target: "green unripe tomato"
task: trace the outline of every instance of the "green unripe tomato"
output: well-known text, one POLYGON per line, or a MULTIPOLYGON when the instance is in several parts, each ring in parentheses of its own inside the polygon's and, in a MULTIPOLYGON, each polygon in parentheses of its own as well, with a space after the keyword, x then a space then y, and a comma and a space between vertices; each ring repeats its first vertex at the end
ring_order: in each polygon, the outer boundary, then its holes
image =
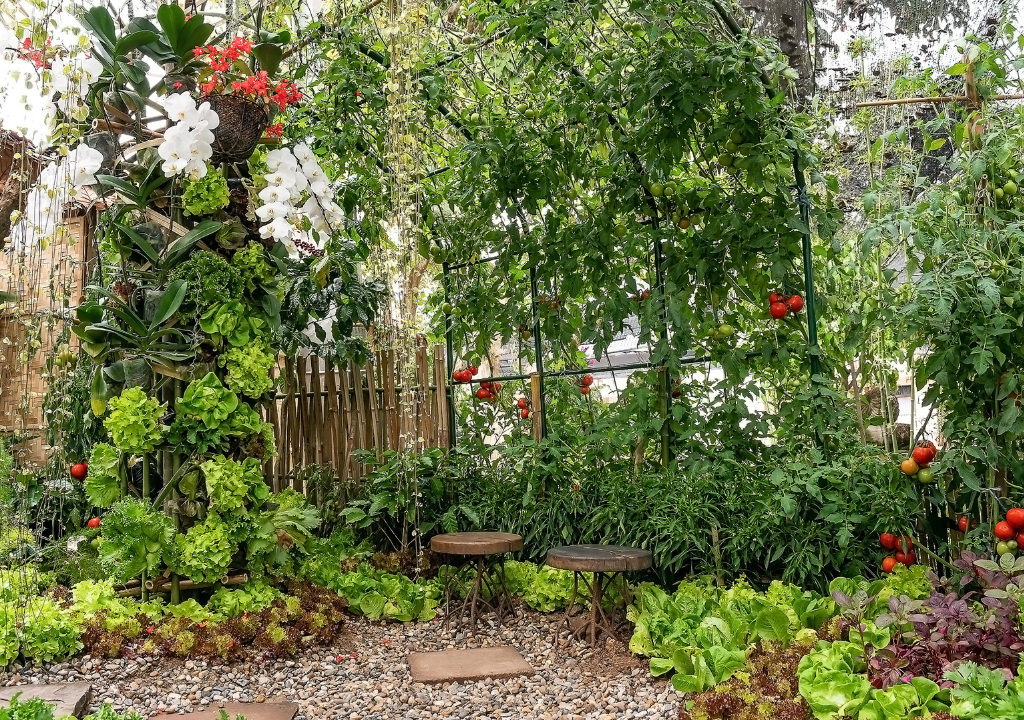
POLYGON ((925 484, 930 483, 934 481, 934 473, 930 468, 924 467, 926 468, 921 468, 917 474, 917 478, 920 483, 925 484))
POLYGON ((1009 540, 1011 541, 1006 541, 1006 545, 1007 545, 1010 551, 1014 551, 1018 549, 1019 546, 1016 540, 1009 540))
POLYGON ((656 197, 661 197, 664 193, 664 186, 660 183, 651 183, 650 190, 651 194, 656 197))
POLYGON ((1001 541, 996 544, 996 551, 997 555, 1001 556, 1010 552, 1010 550, 1008 542, 1001 541))
POLYGON ((1014 181, 1010 180, 1003 187, 1004 193, 1008 196, 1015 196, 1018 191, 1018 187, 1014 181))

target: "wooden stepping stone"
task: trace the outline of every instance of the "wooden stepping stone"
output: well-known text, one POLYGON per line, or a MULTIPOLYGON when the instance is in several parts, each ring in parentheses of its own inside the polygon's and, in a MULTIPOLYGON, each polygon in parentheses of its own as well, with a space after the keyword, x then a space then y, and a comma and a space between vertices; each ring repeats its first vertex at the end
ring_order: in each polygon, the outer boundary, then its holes
POLYGON ((265 703, 226 703, 222 705, 210 706, 205 710, 185 714, 181 716, 190 720, 217 720, 222 709, 233 720, 240 715, 249 720, 292 720, 298 712, 299 706, 295 703, 267 702, 265 703))
POLYGON ((413 681, 428 684, 437 684, 451 682, 475 681, 488 678, 499 679, 535 675, 534 669, 515 648, 504 646, 487 648, 454 650, 430 653, 409 653, 408 660, 413 681))
POLYGON ((24 701, 34 698, 39 698, 55 706, 55 717, 70 716, 81 718, 88 714, 88 704, 91 688, 91 684, 87 682, 42 684, 4 687, 0 690, 0 704, 7 705, 14 696, 20 693, 19 700, 24 701))

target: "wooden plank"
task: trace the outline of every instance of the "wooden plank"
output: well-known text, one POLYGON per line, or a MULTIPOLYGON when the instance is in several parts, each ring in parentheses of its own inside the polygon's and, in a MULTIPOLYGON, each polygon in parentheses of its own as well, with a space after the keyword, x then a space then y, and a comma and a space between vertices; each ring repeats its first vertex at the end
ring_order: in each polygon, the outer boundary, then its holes
POLYGON ((279 484, 281 480, 280 467, 280 449, 281 445, 279 416, 277 399, 275 397, 268 405, 266 411, 266 421, 270 423, 274 428, 275 436, 275 458, 269 462, 265 468, 265 476, 268 477, 271 487, 274 492, 279 492, 279 484))
POLYGON ((403 447, 407 440, 407 430, 404 426, 401 409, 403 405, 399 387, 402 383, 401 363, 404 358, 395 354, 395 350, 389 349, 386 353, 386 359, 389 376, 390 391, 386 393, 386 400, 389 411, 389 432, 392 438, 391 447, 397 449, 403 447))
POLYGON ((381 415, 383 411, 379 412, 375 366, 372 354, 367 360, 366 367, 367 389, 367 398, 369 409, 369 418, 372 423, 372 433, 367 441, 371 443, 378 460, 382 459, 383 443, 387 441, 386 435, 382 440, 381 433, 381 415))
POLYGON ((339 365, 340 394, 339 395, 342 407, 343 449, 342 459, 344 471, 343 479, 347 479, 350 475, 356 481, 360 476, 356 469, 352 467, 351 454, 355 446, 353 427, 354 419, 351 404, 351 386, 349 369, 347 365, 339 365))
POLYGON ((308 424, 308 409, 307 384, 307 359, 300 355, 295 361, 297 385, 296 400, 296 426, 293 461, 291 471, 293 475, 292 484, 293 489, 298 492, 303 492, 303 484, 298 472, 302 467, 307 466, 307 445, 306 431, 308 424))
MULTIPOLYGON (((367 413, 361 369, 352 361, 350 365, 352 377, 352 386, 355 398, 355 406, 356 410, 353 427, 356 438, 354 449, 370 449, 370 444, 373 440, 367 438, 367 422, 369 417, 367 413)), ((359 466, 359 471, 361 476, 363 468, 359 466)))
POLYGON ((432 426, 430 422, 430 410, 429 369, 426 342, 422 336, 417 336, 416 342, 417 346, 416 360, 417 380, 417 386, 416 390, 417 400, 416 426, 417 448, 421 450, 432 445, 432 426))
POLYGON ((288 474, 294 466, 294 455, 293 448, 294 442, 295 394, 296 381, 295 374, 295 364, 293 358, 287 358, 285 365, 285 396, 282 400, 282 422, 281 483, 279 489, 284 489, 288 484, 288 474))
POLYGON ((310 433, 312 441, 312 446, 309 450, 312 462, 318 464, 325 463, 329 453, 329 439, 325 430, 327 426, 324 411, 324 404, 321 392, 321 377, 324 365, 323 361, 318 356, 311 356, 310 379, 309 385, 311 396, 311 420, 310 433))
POLYGON ((338 388, 334 363, 328 362, 325 368, 325 389, 327 394, 326 403, 331 446, 330 463, 340 478, 341 474, 341 440, 342 428, 338 388))

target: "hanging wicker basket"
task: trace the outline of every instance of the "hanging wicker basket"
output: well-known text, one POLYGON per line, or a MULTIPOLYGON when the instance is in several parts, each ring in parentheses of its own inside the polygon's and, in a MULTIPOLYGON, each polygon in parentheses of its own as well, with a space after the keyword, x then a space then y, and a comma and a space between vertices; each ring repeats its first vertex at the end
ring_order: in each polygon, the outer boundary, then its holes
POLYGON ((212 146, 213 154, 211 160, 214 164, 243 162, 251 156, 269 123, 269 115, 265 104, 235 95, 208 95, 200 98, 198 102, 209 102, 212 109, 219 115, 219 126, 213 131, 214 139, 212 146))

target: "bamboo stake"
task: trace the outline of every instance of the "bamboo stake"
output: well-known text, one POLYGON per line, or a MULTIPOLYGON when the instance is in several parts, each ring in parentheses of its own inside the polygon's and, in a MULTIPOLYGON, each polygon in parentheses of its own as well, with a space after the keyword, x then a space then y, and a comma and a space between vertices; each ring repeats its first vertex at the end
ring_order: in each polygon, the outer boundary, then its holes
MULTIPOLYGON (((374 362, 372 356, 367 358, 366 373, 368 392, 369 415, 372 423, 372 436, 367 439, 371 444, 379 461, 382 456, 382 444, 381 433, 383 422, 378 411, 377 382, 374 362)), ((383 380, 386 373, 385 367, 381 358, 381 375, 383 380)), ((387 394, 387 383, 385 379, 382 385, 385 389, 385 398, 387 394)), ((384 442, 388 441, 385 435, 384 442)))
MULTIPOLYGON (((915 98, 897 98, 863 102, 855 104, 855 108, 918 104, 941 103, 964 102, 969 102, 972 100, 967 96, 931 96, 933 97, 915 98)), ((1024 94, 1010 94, 1008 95, 997 95, 985 99, 988 101, 1000 101, 1024 99, 1024 94)))

